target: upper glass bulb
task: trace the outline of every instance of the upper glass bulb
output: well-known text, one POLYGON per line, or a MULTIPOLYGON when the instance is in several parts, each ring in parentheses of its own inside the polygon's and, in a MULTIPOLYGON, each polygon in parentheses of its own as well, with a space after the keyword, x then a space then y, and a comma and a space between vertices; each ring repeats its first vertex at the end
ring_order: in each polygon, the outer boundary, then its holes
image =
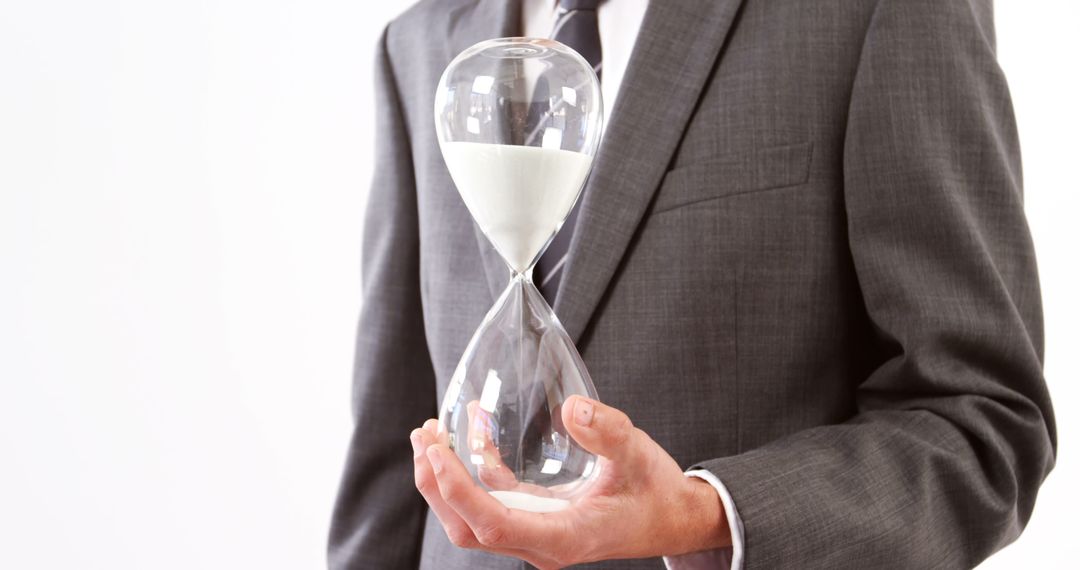
POLYGON ((586 180, 602 134, 603 108, 599 82, 591 66, 576 52, 555 40, 524 38, 504 38, 482 42, 465 50, 447 66, 436 92, 435 109, 436 133, 449 171, 465 203, 475 220, 514 272, 523 274, 537 259, 568 216, 586 180))
POLYGON ((444 160, 469 212, 511 269, 512 280, 471 339, 450 382, 440 410, 440 436, 452 448, 477 482, 508 507, 541 512, 560 510, 586 490, 599 474, 599 459, 572 440, 561 418, 562 405, 571 394, 596 398, 596 390, 575 346, 531 280, 531 269, 573 209, 588 176, 601 136, 603 113, 600 86, 593 69, 579 54, 552 39, 504 38, 482 42, 465 50, 450 63, 439 82, 435 99, 435 125, 444 160))

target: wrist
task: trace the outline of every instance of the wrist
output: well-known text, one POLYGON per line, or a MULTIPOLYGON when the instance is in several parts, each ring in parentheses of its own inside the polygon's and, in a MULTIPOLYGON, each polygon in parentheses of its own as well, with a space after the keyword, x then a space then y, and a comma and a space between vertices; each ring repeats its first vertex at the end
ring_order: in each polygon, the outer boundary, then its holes
POLYGON ((682 511, 676 515, 683 518, 684 524, 674 526, 681 529, 680 535, 673 545, 678 545, 679 552, 673 552, 668 555, 673 555, 724 548, 733 545, 726 512, 717 490, 708 482, 699 477, 685 477, 682 511))

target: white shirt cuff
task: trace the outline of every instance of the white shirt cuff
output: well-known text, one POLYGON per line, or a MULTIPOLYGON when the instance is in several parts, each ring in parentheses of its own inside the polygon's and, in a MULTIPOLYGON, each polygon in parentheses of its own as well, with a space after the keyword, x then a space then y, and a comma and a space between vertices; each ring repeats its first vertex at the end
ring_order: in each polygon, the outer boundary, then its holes
POLYGON ((732 542, 732 547, 665 557, 664 562, 668 570, 715 570, 719 569, 736 570, 741 570, 744 550, 744 531, 742 521, 739 516, 732 497, 721 481, 712 473, 703 469, 697 469, 686 472, 686 476, 698 477, 710 483, 716 490, 725 509, 731 534, 732 542))

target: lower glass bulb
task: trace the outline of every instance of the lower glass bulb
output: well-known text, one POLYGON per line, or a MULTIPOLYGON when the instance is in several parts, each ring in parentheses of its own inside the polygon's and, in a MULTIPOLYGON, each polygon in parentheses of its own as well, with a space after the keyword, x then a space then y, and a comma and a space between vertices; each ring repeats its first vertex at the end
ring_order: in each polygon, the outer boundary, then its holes
POLYGON ((577 350, 551 309, 530 280, 519 276, 514 278, 473 336, 451 380, 440 413, 440 430, 446 433, 447 441, 477 482, 507 507, 536 512, 550 512, 563 509, 584 492, 598 475, 598 458, 572 439, 562 421, 562 404, 573 394, 596 399, 596 390, 577 350))

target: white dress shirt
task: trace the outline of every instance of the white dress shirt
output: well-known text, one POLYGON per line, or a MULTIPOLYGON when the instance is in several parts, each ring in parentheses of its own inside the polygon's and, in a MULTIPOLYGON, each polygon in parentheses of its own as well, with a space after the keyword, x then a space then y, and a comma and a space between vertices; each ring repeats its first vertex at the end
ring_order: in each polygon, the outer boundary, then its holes
MULTIPOLYGON (((639 30, 648 4, 648 0, 605 0, 599 4, 597 14, 602 53, 601 89, 604 102, 605 126, 609 123, 639 30)), ((705 570, 722 569, 741 570, 743 554, 743 526, 730 493, 719 479, 708 470, 690 470, 686 475, 700 478, 710 483, 717 491, 724 506, 732 536, 732 547, 677 556, 665 557, 664 562, 670 570, 705 570)), ((522 0, 523 34, 530 37, 549 37, 555 20, 557 0, 522 0)))

